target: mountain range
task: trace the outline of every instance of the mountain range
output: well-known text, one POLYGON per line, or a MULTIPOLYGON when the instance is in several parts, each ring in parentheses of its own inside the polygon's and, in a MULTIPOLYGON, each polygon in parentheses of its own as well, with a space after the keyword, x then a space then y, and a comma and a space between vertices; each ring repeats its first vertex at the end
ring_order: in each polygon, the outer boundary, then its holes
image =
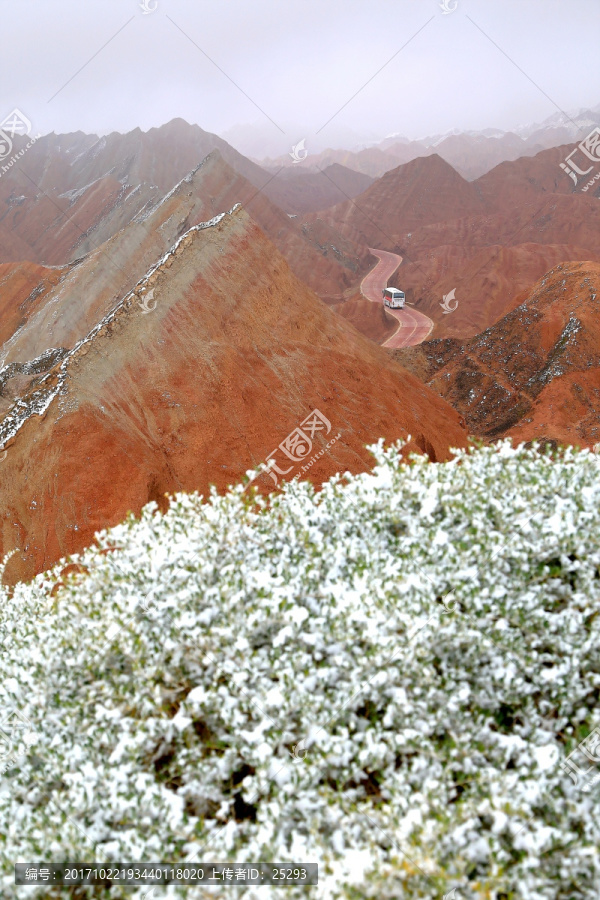
POLYGON ((280 478, 307 477, 317 485, 336 472, 368 469, 366 445, 380 438, 406 440, 404 454, 425 453, 433 460, 445 460, 473 434, 485 439, 546 440, 593 445, 597 440, 596 300, 600 259, 599 184, 583 193, 560 168, 571 144, 506 161, 469 181, 435 150, 374 177, 334 161, 321 174, 292 165, 271 173, 240 154, 220 138, 177 119, 161 128, 100 137, 79 133, 43 136, 0 181, 0 464, 4 479, 0 554, 15 550, 6 572, 9 582, 27 578, 89 544, 97 530, 115 524, 152 500, 164 509, 172 492, 221 490, 270 458, 278 461, 254 482, 262 492, 279 485, 280 478), (414 347, 402 319, 362 292, 363 280, 377 262, 370 249, 385 250, 398 266, 389 281, 405 291, 407 303, 431 328, 426 342, 414 347), (380 348, 393 334, 395 350, 380 348))
MULTIPOLYGON (((455 131, 445 134, 438 134, 411 141, 396 132, 377 143, 371 143, 353 150, 327 149, 308 155, 303 165, 304 170, 317 172, 336 163, 374 178, 379 178, 390 170, 420 157, 435 154, 439 155, 467 180, 475 180, 501 163, 524 157, 537 155, 540 151, 569 143, 576 143, 600 123, 600 104, 592 109, 581 109, 568 113, 556 112, 541 123, 531 123, 507 132, 497 129, 486 129, 482 131, 455 131)), ((289 154, 274 159, 253 157, 258 164, 269 170, 293 164, 289 154)))
MULTIPOLYGON (((215 166, 222 173, 221 161, 211 154, 145 221, 135 220, 100 249, 77 264, 53 270, 41 270, 44 299, 4 345, 5 363, 0 373, 4 417, 0 423, 0 444, 4 447, 2 509, 4 524, 1 553, 19 549, 8 565, 7 579, 24 579, 90 543, 96 531, 153 501, 165 505, 165 492, 222 489, 268 458, 316 409, 329 425, 312 434, 314 451, 302 448, 279 454, 277 465, 300 475, 305 460, 316 483, 341 469, 360 471, 369 465, 365 445, 385 434, 391 439, 412 436, 408 448, 442 460, 453 446, 464 446, 466 436, 458 413, 333 312, 291 270, 282 255, 240 205, 180 233, 182 218, 188 224, 190 192, 202 191, 215 166), (104 263, 120 254, 118 267, 104 263)), ((22 264, 14 268, 13 280, 20 291, 26 273, 22 264)), ((267 472, 262 487, 274 487, 267 472)))

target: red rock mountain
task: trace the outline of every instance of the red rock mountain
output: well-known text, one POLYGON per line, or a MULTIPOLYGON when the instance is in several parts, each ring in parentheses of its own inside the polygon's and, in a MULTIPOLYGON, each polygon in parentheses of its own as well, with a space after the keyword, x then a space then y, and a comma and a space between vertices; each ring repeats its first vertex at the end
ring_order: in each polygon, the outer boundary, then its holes
POLYGON ((419 262, 407 262, 402 266, 399 280, 409 299, 416 303, 416 308, 434 320, 433 337, 453 337, 464 339, 479 334, 517 306, 525 298, 532 286, 553 266, 562 261, 600 259, 600 249, 556 243, 523 242, 509 247, 499 243, 478 249, 441 243, 428 257, 419 256, 419 262), (445 313, 442 304, 446 295, 451 297, 445 304, 457 307, 452 313, 445 313))
MULTIPOLYGON (((422 159, 387 174, 350 203, 324 212, 318 216, 356 241, 370 239, 404 257, 396 281, 406 293, 408 301, 434 321, 433 337, 467 338, 481 332, 519 304, 538 279, 553 266, 562 261, 600 260, 600 182, 593 192, 573 191, 573 184, 558 165, 570 150, 569 146, 541 152, 534 159, 524 158, 503 164, 471 184, 459 180, 431 157, 422 159), (442 304, 444 296, 454 293, 458 305, 452 314, 445 313, 442 304), (447 191, 431 190, 437 171, 447 191), (469 202, 480 205, 484 211, 464 214, 469 202), (458 199, 451 200, 453 189, 458 199)), ((349 310, 348 317, 361 329, 363 319, 349 310)))
POLYGON ((505 209, 511 211, 522 206, 526 203, 539 199, 545 194, 571 194, 575 185, 560 167, 566 156, 575 148, 575 144, 567 144, 538 152, 534 157, 523 157, 513 162, 503 162, 477 180, 477 184, 484 198, 498 209, 505 209))
MULTIPOLYGON (((297 167, 278 167, 268 170, 273 179, 266 184, 264 191, 266 196, 288 214, 305 214, 326 208, 345 201, 363 192, 375 180, 369 176, 355 171, 339 164, 334 164, 316 172, 311 168, 297 167)), ((256 179, 251 180, 256 184, 256 179)))
POLYGON ((516 441, 549 440, 586 446, 600 442, 600 372, 598 350, 600 343, 600 266, 597 262, 559 264, 537 283, 524 302, 494 325, 465 343, 454 340, 435 340, 409 350, 394 351, 394 357, 409 368, 455 407, 465 419, 470 432, 489 439, 511 435, 516 441))
MULTIPOLYGON (((487 208, 476 187, 468 183, 437 154, 412 161, 387 173, 356 198, 320 213, 318 217, 354 241, 393 251, 406 233, 423 226, 485 212, 487 208)), ((317 217, 313 213, 306 221, 313 221, 317 217)))
POLYGON ((0 347, 8 341, 19 328, 23 327, 35 312, 43 305, 48 294, 61 278, 63 271, 58 268, 49 268, 26 262, 13 264, 0 264, 0 347))
MULTIPOLYGON (((170 190, 215 149, 237 173, 247 180, 254 195, 258 191, 288 214, 297 214, 326 207, 364 190, 370 180, 351 172, 338 172, 339 188, 331 174, 308 173, 296 168, 283 172, 269 173, 239 153, 222 139, 180 119, 176 119, 162 127, 143 132, 138 128, 126 134, 114 133, 100 138, 82 133, 42 136, 0 180, 0 262, 30 260, 47 264, 61 264, 75 258, 79 244, 86 237, 94 240, 96 246, 126 224, 148 202, 155 202, 170 190)), ((16 137, 15 151, 27 141, 16 137)))
MULTIPOLYGON (((120 521, 129 510, 136 512, 151 499, 163 503, 166 491, 222 488, 262 461, 316 408, 331 422, 331 435, 314 434, 314 453, 324 451, 309 471, 316 484, 338 470, 363 470, 370 464, 365 445, 383 435, 389 440, 412 434, 413 444, 437 459, 445 459, 451 446, 464 445, 465 437, 457 412, 324 305, 292 272, 281 254, 242 208, 187 230, 184 200, 190 182, 164 201, 163 223, 183 233, 176 244, 116 304, 108 302, 115 284, 96 259, 71 269, 70 301, 60 301, 68 286, 64 278, 45 310, 58 303, 55 325, 46 320, 47 336, 55 326, 60 342, 36 360, 28 360, 27 372, 3 367, 4 379, 29 377, 28 385, 0 423, 0 443, 7 451, 0 463, 3 479, 0 554, 18 548, 7 569, 8 580, 28 577, 91 542, 95 531, 120 521), (95 292, 86 311, 77 311, 73 302, 78 290, 82 307, 92 286, 95 292), (94 323, 84 340, 71 344, 92 319, 94 323)), ((142 236, 144 221, 120 236, 127 268, 137 257, 139 266, 164 240, 153 226, 142 236)), ((119 253, 117 240, 105 253, 119 253)), ((20 346, 36 345, 31 335, 20 346)))
POLYGON ((216 144, 235 168, 222 158, 223 172, 214 174, 214 185, 205 181, 188 226, 240 201, 291 264, 294 272, 332 306, 353 297, 355 301, 336 308, 373 340, 383 340, 387 331, 361 301, 356 302, 358 287, 371 262, 367 245, 392 249, 404 258, 399 277, 410 302, 434 321, 434 337, 474 335, 515 307, 538 277, 559 261, 597 259, 600 251, 599 213, 595 195, 572 192, 572 182, 558 166, 571 147, 557 148, 501 165, 470 185, 435 153, 389 172, 353 199, 303 219, 289 216, 267 197, 277 183, 278 199, 296 184, 304 184, 301 203, 318 204, 316 177, 337 185, 348 197, 360 189, 363 176, 339 165, 312 174, 300 166, 268 174, 218 138, 177 119, 162 128, 97 138, 86 135, 47 136, 33 146, 17 167, 0 178, 0 261, 28 260, 46 265, 64 265, 84 258, 159 205, 167 189, 172 190, 177 176, 185 177, 206 149, 216 144), (452 290, 460 303, 455 313, 446 316, 439 303, 452 290))
MULTIPOLYGON (((28 260, 47 265, 62 265, 79 260, 160 206, 167 191, 177 190, 177 186, 202 160, 201 150, 214 139, 199 128, 175 123, 144 133, 138 130, 126 135, 110 135, 95 142, 88 135, 49 136, 36 143, 11 171, 0 179, 0 208, 6 209, 0 220, 0 261, 28 260)), ((325 299, 340 299, 346 289, 353 286, 368 267, 366 248, 358 248, 329 227, 321 242, 312 241, 310 233, 268 199, 267 193, 249 182, 239 170, 248 170, 257 182, 276 181, 229 147, 226 154, 234 159, 237 169, 231 168, 217 149, 211 153, 210 173, 191 189, 199 188, 189 224, 205 220, 240 201, 288 259, 295 272, 325 299)))
MULTIPOLYGON (((470 181, 475 180, 503 162, 536 155, 543 150, 568 143, 570 130, 566 128, 542 128, 525 137, 509 132, 462 133, 416 141, 400 140, 392 136, 377 144, 361 150, 353 151, 328 149, 311 155, 307 162, 312 167, 318 169, 337 163, 357 172, 376 178, 397 167, 418 158, 436 154, 442 158, 464 178, 470 181)), ((261 163, 270 167, 290 164, 289 157, 282 157, 276 160, 268 160, 261 163)), ((592 127, 582 122, 581 138, 592 127)), ((599 121, 600 115, 590 111, 591 121, 599 121)))

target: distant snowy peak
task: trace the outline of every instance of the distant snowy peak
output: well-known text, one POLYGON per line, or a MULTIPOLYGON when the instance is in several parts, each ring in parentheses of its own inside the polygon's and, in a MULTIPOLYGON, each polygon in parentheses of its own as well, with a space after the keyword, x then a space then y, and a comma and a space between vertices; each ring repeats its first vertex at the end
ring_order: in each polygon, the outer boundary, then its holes
POLYGON ((437 147, 449 137, 465 136, 474 138, 491 137, 503 137, 507 132, 497 129, 489 128, 481 131, 454 129, 440 135, 429 136, 421 139, 421 143, 428 147, 437 147))
MULTIPOLYGON (((457 128, 452 129, 443 133, 438 133, 417 138, 416 142, 420 143, 429 148, 434 148, 438 146, 449 137, 461 136, 473 138, 501 138, 507 134, 515 134, 525 140, 537 132, 549 130, 567 130, 569 138, 575 138, 583 131, 588 130, 600 124, 600 104, 592 108, 581 108, 576 111, 565 112, 557 111, 541 122, 524 124, 508 130, 489 128, 478 130, 468 130, 457 128)), ((384 149, 395 144, 407 144, 411 142, 400 132, 392 132, 379 142, 371 142, 363 147, 377 147, 384 149)))
POLYGON ((583 108, 569 113, 557 111, 542 122, 525 125, 515 129, 515 133, 526 139, 537 132, 544 130, 566 130, 571 138, 575 138, 583 131, 588 130, 600 124, 600 104, 592 109, 583 108))

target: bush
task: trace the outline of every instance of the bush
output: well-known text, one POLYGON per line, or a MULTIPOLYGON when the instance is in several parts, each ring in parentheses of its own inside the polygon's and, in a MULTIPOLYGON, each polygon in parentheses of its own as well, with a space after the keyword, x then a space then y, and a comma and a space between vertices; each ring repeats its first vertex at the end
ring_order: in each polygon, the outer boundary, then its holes
MULTIPOLYGON (((600 894, 598 791, 592 784, 600 768, 594 729, 600 722, 600 470, 593 454, 567 449, 553 456, 504 444, 458 453, 450 463, 433 464, 418 456, 402 463, 399 446, 384 450, 380 441, 372 474, 337 476, 316 493, 309 483, 291 483, 267 501, 236 487, 224 496, 177 495, 164 516, 150 503, 139 517, 103 533, 61 580, 64 564, 1 597, 2 652, 0 659, 3 730, 14 738, 0 746, 5 771, 0 794, 0 847, 5 875, 2 897, 17 896, 11 872, 15 861, 310 861, 320 863, 319 888, 270 888, 272 897, 429 898, 509 898, 524 900, 595 898, 600 894), (572 754, 579 768, 591 769, 576 785, 564 761, 572 754)), ((62 896, 58 888, 18 888, 19 896, 62 896)), ((131 889, 113 887, 106 897, 132 897, 131 889)), ((183 895, 171 893, 158 887, 152 897, 183 895)))

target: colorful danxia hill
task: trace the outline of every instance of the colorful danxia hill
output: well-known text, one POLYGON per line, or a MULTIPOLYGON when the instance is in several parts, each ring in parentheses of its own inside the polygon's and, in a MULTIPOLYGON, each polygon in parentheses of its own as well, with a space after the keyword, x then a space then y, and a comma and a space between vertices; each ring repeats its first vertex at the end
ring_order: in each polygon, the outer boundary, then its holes
POLYGON ((324 154, 310 166, 264 167, 242 156, 222 139, 177 119, 162 128, 98 137, 81 133, 43 136, 0 182, 0 471, 2 479, 0 554, 15 551, 4 574, 8 582, 26 579, 92 542, 95 533, 154 501, 164 509, 172 492, 222 490, 270 458, 288 461, 255 480, 259 490, 272 490, 281 478, 309 478, 316 486, 336 472, 366 470, 372 463, 366 446, 378 440, 409 440, 405 448, 444 461, 472 435, 490 441, 499 437, 592 445, 599 441, 600 381, 597 352, 600 293, 600 188, 578 191, 559 166, 571 148, 504 139, 501 145, 447 139, 435 151, 393 144, 355 154, 324 154), (405 291, 405 308, 387 311, 379 298, 387 283, 405 291), (298 431, 316 410, 322 427, 311 428, 300 451, 298 431))

